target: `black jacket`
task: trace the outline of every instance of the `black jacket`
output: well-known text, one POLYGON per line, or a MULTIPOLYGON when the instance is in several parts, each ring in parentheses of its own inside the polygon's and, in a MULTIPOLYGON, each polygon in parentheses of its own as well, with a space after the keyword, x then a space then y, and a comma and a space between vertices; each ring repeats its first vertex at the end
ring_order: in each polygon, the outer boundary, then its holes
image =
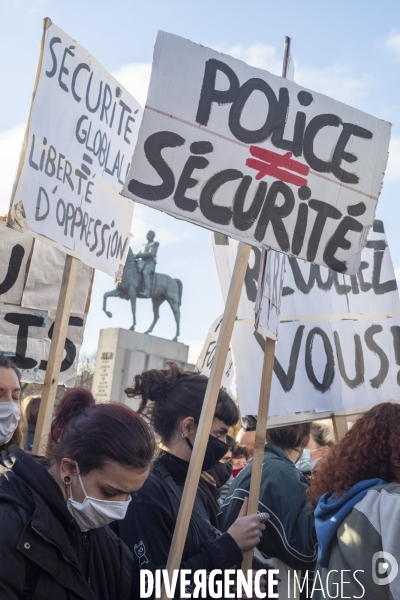
MULTIPOLYGON (((313 569, 316 561, 316 536, 313 515, 306 505, 306 494, 307 486, 306 479, 282 449, 275 445, 269 443, 265 446, 258 511, 269 513, 270 516, 258 547, 265 557, 273 557, 281 560, 290 567, 294 569, 313 569)), ((219 514, 220 529, 225 532, 237 517, 242 505, 243 500, 249 493, 252 465, 252 460, 233 481, 228 492, 219 514)))
POLYGON ((129 596, 132 559, 131 554, 121 541, 107 528, 101 528, 83 534, 69 512, 59 487, 47 470, 31 456, 13 445, 8 452, 2 451, 0 457, 0 600, 79 600, 126 600, 129 596))
MULTIPOLYGON (((148 478, 141 489, 134 494, 125 520, 112 523, 113 528, 134 554, 134 563, 132 575, 132 585, 131 600, 140 599, 140 568, 152 570, 165 569, 169 552, 179 507, 179 501, 168 483, 157 470, 157 465, 161 463, 171 475, 178 487, 183 490, 189 463, 166 452, 156 463, 148 478)), ((227 533, 221 535, 213 529, 218 527, 215 500, 207 489, 207 484, 199 484, 195 502, 195 509, 205 521, 201 533, 203 539, 199 540, 194 529, 190 527, 180 568, 192 570, 203 569, 207 570, 232 568, 242 562, 242 553, 233 538, 227 533)))

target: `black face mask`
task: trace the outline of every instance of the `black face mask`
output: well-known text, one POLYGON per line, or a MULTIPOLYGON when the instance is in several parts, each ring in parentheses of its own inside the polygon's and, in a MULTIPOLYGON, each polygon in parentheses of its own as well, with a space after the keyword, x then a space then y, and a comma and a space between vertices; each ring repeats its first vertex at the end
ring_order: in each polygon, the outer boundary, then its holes
MULTIPOLYGON (((228 444, 225 443, 215 437, 210 435, 205 454, 203 463, 202 470, 207 471, 217 463, 218 463, 223 456, 228 452, 229 448, 228 444)), ((186 436, 185 439, 191 450, 193 450, 193 446, 189 439, 186 436)))
POLYGON ((228 481, 232 474, 232 466, 230 462, 224 463, 219 462, 212 466, 211 471, 210 471, 214 478, 216 483, 217 488, 221 487, 228 481))

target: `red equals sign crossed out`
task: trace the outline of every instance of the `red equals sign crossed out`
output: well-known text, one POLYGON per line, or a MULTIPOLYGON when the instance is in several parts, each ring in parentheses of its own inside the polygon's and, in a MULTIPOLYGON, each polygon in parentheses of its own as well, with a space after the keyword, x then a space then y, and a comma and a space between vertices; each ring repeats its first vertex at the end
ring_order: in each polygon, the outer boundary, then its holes
POLYGON ((258 171, 255 179, 259 180, 268 175, 284 182, 292 184, 296 186, 303 186, 307 185, 307 179, 295 174, 296 173, 307 177, 309 173, 309 167, 297 161, 292 159, 292 153, 288 152, 282 155, 275 152, 252 145, 250 148, 250 152, 253 157, 246 160, 246 165, 258 171))

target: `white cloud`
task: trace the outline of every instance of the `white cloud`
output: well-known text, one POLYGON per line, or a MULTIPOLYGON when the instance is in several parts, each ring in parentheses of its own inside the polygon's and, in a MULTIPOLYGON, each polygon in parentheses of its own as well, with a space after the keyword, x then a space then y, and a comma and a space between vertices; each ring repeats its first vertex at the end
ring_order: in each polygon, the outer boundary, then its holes
POLYGON ((388 163, 385 175, 385 181, 390 182, 400 181, 400 137, 392 136, 389 147, 389 154, 388 163))
POLYGON ((239 59, 254 67, 264 69, 276 75, 281 75, 282 71, 282 60, 277 55, 277 51, 275 47, 265 44, 257 43, 246 47, 241 44, 227 48, 223 50, 219 48, 217 49, 223 51, 227 54, 239 59))
POLYGON ((391 51, 395 56, 396 58, 400 58, 400 32, 398 31, 392 31, 388 36, 385 41, 387 49, 391 51))
POLYGON ((129 64, 124 64, 118 69, 112 72, 112 74, 143 107, 145 106, 150 79, 151 69, 151 63, 127 63, 129 64))
MULTIPOLYGON (((323 68, 299 63, 294 53, 295 80, 298 84, 346 103, 355 104, 368 93, 374 83, 371 75, 364 73, 356 73, 351 67, 341 64, 329 65, 323 68)), ((218 50, 242 60, 252 66, 263 69, 280 76, 282 72, 283 53, 278 51, 275 47, 261 43, 257 43, 247 46, 241 44, 231 47, 213 47, 218 50)), ((400 51, 400 35, 399 37, 399 53, 400 51)))
POLYGON ((354 105, 358 103, 360 99, 365 97, 373 85, 373 77, 365 73, 357 73, 349 66, 338 64, 321 68, 310 65, 304 65, 298 64, 295 59, 295 79, 297 84, 323 94, 350 105, 354 105))
POLYGON ((0 215, 7 215, 13 185, 20 156, 21 149, 25 130, 25 125, 18 125, 11 129, 0 133, 0 215))
POLYGON ((397 281, 400 285, 400 267, 398 267, 394 269, 395 275, 395 277, 397 281))

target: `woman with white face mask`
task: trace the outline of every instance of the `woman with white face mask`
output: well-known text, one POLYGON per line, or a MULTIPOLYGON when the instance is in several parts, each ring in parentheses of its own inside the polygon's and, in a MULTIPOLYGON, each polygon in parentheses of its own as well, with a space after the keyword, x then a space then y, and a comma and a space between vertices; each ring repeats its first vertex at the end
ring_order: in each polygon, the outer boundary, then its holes
POLYGON ((334 433, 331 427, 324 423, 315 421, 311 423, 310 435, 310 439, 299 460, 297 461, 296 466, 302 473, 309 477, 319 469, 322 463, 323 459, 325 459, 335 445, 335 440, 334 433))
POLYGON ((115 520, 124 518, 133 493, 142 486, 147 477, 154 453, 154 438, 146 422, 132 410, 120 403, 96 404, 90 391, 75 389, 67 393, 61 402, 51 429, 49 460, 47 465, 14 446, 0 454, 0 545, 2 556, 0 563, 0 598, 32 600, 124 600, 129 598, 132 558, 128 550, 106 525, 115 520))
POLYGON ((20 372, 11 358, 0 353, 0 450, 6 450, 10 445, 23 446, 23 419, 21 419, 20 394, 21 394, 20 381, 20 372))

